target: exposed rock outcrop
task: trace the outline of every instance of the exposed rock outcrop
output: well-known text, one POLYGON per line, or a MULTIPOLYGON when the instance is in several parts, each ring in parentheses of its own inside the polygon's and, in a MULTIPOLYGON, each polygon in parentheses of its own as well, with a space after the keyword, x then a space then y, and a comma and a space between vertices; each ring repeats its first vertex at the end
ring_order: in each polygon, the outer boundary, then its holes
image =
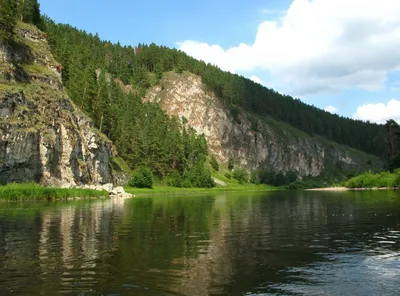
POLYGON ((368 169, 371 163, 378 166, 382 163, 378 158, 337 144, 318 136, 311 136, 284 123, 278 122, 268 117, 263 118, 241 112, 234 118, 231 114, 230 109, 226 106, 211 92, 204 86, 199 76, 184 72, 183 74, 171 73, 166 74, 159 84, 148 91, 142 101, 157 103, 171 116, 178 116, 187 120, 189 125, 195 129, 199 134, 205 134, 211 152, 223 163, 227 163, 230 157, 234 158, 237 164, 248 169, 265 168, 280 172, 296 171, 301 177, 309 175, 316 176, 320 174, 326 169, 331 168, 343 170, 354 169, 368 169))
POLYGON ((111 198, 129 198, 133 197, 133 195, 129 193, 125 192, 124 188, 122 186, 118 186, 114 187, 115 186, 111 183, 105 183, 107 184, 97 185, 84 185, 78 186, 78 188, 85 189, 89 189, 93 190, 104 191, 103 190, 108 192, 111 198))
POLYGON ((120 180, 127 180, 121 173, 114 173, 110 161, 116 153, 111 142, 107 138, 94 128, 93 123, 81 110, 74 105, 63 89, 60 72, 61 68, 51 55, 44 34, 33 28, 16 29, 18 35, 17 44, 12 47, 4 44, 0 44, 0 58, 2 62, 0 69, 0 183, 34 181, 48 186, 67 187, 72 187, 84 184, 95 184, 116 183, 120 180))

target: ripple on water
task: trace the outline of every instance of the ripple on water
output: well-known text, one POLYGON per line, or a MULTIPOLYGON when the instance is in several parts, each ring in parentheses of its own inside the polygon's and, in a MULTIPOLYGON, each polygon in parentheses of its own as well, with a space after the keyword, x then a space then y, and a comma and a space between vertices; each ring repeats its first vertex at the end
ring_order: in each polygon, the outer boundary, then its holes
POLYGON ((5 214, 0 207, 0 288, 8 289, 1 296, 10 294, 19 295, 156 295, 395 295, 399 288, 400 234, 400 204, 394 199, 374 199, 371 203, 362 198, 350 198, 347 193, 329 196, 304 192, 278 193, 262 196, 209 196, 133 199, 118 203, 111 201, 83 203, 53 208, 48 207, 32 214, 22 211, 17 216, 5 214))

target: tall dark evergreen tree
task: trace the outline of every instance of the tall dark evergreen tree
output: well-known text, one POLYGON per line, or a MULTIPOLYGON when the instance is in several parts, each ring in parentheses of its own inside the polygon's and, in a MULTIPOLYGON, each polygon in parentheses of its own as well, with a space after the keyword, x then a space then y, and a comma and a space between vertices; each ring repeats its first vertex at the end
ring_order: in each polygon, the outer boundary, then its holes
POLYGON ((392 119, 391 119, 386 122, 385 127, 387 131, 387 135, 385 141, 387 146, 388 156, 388 168, 389 170, 393 170, 399 168, 400 168, 400 126, 397 122, 392 119))
POLYGON ((17 1, 15 0, 0 0, 0 42, 7 42, 11 40, 13 36, 13 32, 16 22, 17 5, 17 1))
POLYGON ((31 23, 37 26, 40 26, 41 22, 40 9, 40 5, 37 0, 18 0, 18 16, 20 20, 27 23, 31 23))

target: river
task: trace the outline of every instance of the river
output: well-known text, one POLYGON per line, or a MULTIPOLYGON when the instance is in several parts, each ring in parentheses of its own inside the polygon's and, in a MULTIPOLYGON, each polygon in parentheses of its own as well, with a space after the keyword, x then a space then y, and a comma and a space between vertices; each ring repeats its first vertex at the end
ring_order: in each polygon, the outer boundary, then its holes
POLYGON ((138 197, 133 199, 43 203, 0 203, 0 295, 250 295, 400 295, 400 191, 339 192, 301 192, 229 193, 189 196, 161 197, 138 197))

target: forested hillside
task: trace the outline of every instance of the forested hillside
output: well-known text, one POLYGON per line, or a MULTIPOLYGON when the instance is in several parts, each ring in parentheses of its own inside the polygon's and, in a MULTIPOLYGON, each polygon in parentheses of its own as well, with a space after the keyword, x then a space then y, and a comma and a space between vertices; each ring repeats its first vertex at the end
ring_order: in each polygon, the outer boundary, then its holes
MULTIPOLYGON (((145 90, 146 85, 141 86, 142 80, 139 75, 140 68, 135 69, 135 76, 132 75, 134 67, 133 61, 134 53, 131 49, 109 44, 101 41, 97 38, 66 26, 58 26, 47 19, 40 19, 39 5, 36 0, 17 1, 13 0, 0 0, 0 57, 7 62, 0 66, 0 111, 4 98, 7 109, 8 96, 21 94, 28 96, 35 87, 48 90, 49 84, 41 85, 43 81, 56 81, 53 71, 62 73, 63 83, 74 102, 92 118, 97 129, 108 136, 117 147, 119 154, 132 170, 142 167, 150 168, 152 173, 162 178, 167 178, 171 184, 180 186, 211 187, 215 185, 205 164, 208 151, 205 136, 198 136, 192 128, 186 127, 176 118, 171 118, 155 104, 142 104, 139 93, 145 90), (135 91, 127 93, 121 88, 121 80, 126 82, 134 78, 138 78, 135 91), (62 66, 54 60, 47 48, 47 42, 47 38, 57 59, 62 62, 62 66), (48 36, 38 31, 33 25, 47 30, 48 36)), ((63 97, 62 86, 59 86, 59 92, 54 93, 42 91, 41 98, 50 100, 56 96, 63 97)), ((120 158, 116 158, 112 164, 120 169, 125 167, 120 158)), ((8 132, 11 119, 7 115, 4 123, 8 132)), ((39 127, 31 126, 31 130, 42 134, 39 127)), ((42 104, 41 99, 35 102, 42 104)))
POLYGON ((277 120, 288 123, 297 128, 310 134, 318 134, 336 142, 370 153, 381 156, 385 153, 385 145, 382 139, 385 131, 382 125, 372 124, 341 117, 303 103, 299 100, 279 93, 238 75, 222 71, 217 67, 198 61, 175 49, 171 49, 153 44, 134 47, 127 47, 100 40, 99 36, 90 34, 76 29, 68 25, 56 24, 48 18, 44 21, 45 30, 49 36, 49 41, 57 59, 64 65, 63 74, 64 82, 75 100, 82 100, 81 104, 87 112, 98 114, 95 104, 91 98, 96 86, 96 78, 93 73, 95 68, 101 68, 119 78, 125 83, 134 84, 137 88, 136 95, 143 94, 143 90, 156 83, 163 73, 174 70, 180 72, 187 70, 202 77, 203 82, 220 98, 230 105, 233 113, 237 112, 238 107, 262 115, 268 115, 277 120))

